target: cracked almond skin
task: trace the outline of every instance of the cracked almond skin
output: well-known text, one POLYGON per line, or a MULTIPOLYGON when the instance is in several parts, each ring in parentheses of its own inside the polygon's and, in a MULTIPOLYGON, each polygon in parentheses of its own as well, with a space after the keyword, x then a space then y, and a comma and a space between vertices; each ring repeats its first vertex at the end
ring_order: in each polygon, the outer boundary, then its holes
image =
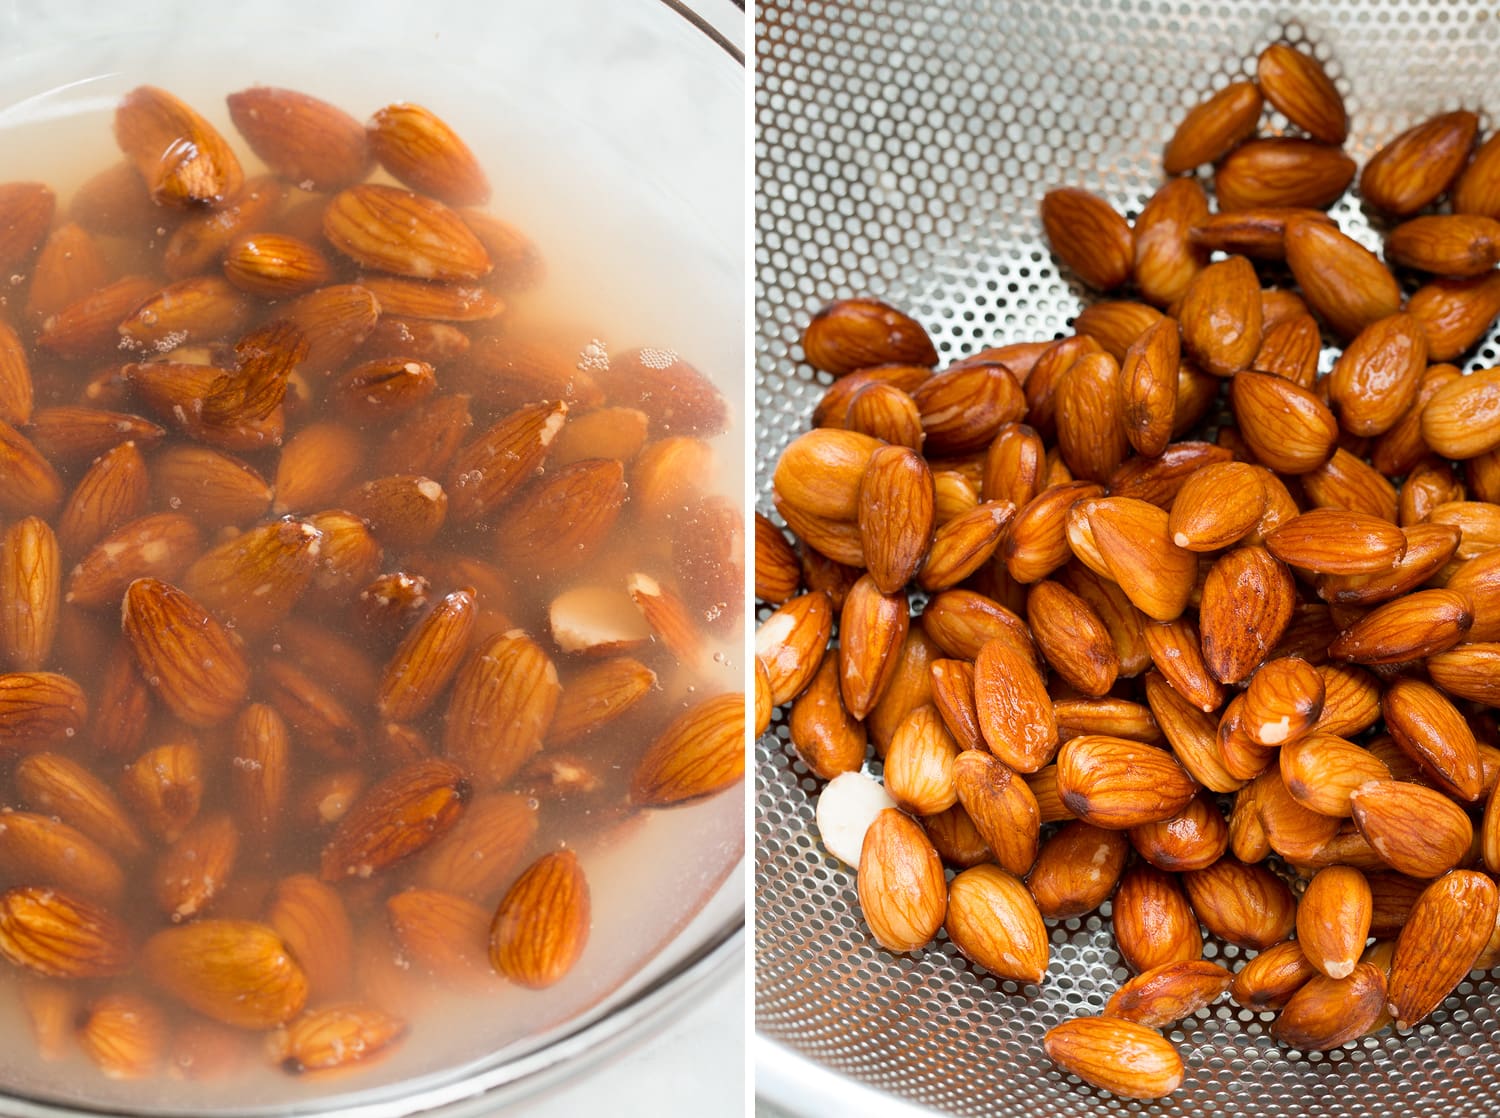
POLYGON ((837 377, 861 370, 889 364, 932 367, 937 361, 937 352, 924 328, 910 317, 888 305, 873 299, 844 299, 824 306, 813 316, 803 334, 802 345, 804 356, 810 364, 837 377))
POLYGON ((377 184, 361 184, 344 189, 329 202, 323 216, 323 231, 330 244, 362 266, 417 279, 448 281, 478 280, 488 274, 493 266, 483 246, 455 212, 434 199, 405 190, 377 184))
POLYGON ((283 1070, 292 1074, 329 1070, 367 1061, 380 1055, 403 1038, 407 1030, 407 1023, 373 1006, 361 1003, 341 1003, 310 1011, 290 1022, 275 1034, 271 1042, 275 1057, 283 1070))
POLYGON ((1457 869, 1433 882, 1419 895, 1397 939, 1387 987, 1388 1009, 1398 1030, 1405 1031, 1426 1018, 1466 976, 1493 933, 1499 900, 1495 883, 1481 872, 1457 869))
POLYGON ((1115 1095, 1128 1098, 1154 1099, 1168 1096, 1181 1085, 1184 1074, 1183 1062, 1176 1049, 1156 1031, 1143 1025, 1112 1017, 1075 1017, 1049 1029, 1042 1042, 1048 1058, 1064 1071, 1115 1095))
POLYGON ((307 999, 307 977, 290 955, 280 937, 268 926, 254 921, 211 919, 198 921, 159 931, 143 944, 140 955, 141 972, 159 988, 196 1011, 222 1023, 247 1030, 269 1029, 288 1021, 301 1010, 307 999))
POLYGON ((256 155, 280 176, 314 191, 337 190, 363 179, 371 167, 372 157, 363 127, 355 118, 326 102, 289 89, 256 86, 227 96, 226 100, 232 121, 256 155))
POLYGON ((737 692, 717 696, 693 706, 673 720, 650 745, 633 773, 630 796, 633 802, 648 806, 669 806, 716 793, 742 780, 745 766, 745 695, 737 692))
POLYGON ((122 627, 131 644, 145 682, 174 716, 190 726, 205 727, 220 724, 236 712, 244 701, 249 687, 249 667, 237 642, 215 618, 185 592, 154 578, 139 578, 126 589, 122 611, 122 627))
POLYGON ((222 135, 186 104, 166 91, 143 85, 125 95, 116 110, 114 123, 117 142, 143 179, 153 200, 161 205, 180 208, 223 202, 236 194, 244 179, 239 161, 222 135))
POLYGON ((470 783, 463 770, 450 761, 434 758, 413 762, 385 776, 361 796, 342 819, 321 854, 321 879, 331 883, 350 877, 367 878, 420 851, 449 831, 461 816, 470 794, 470 783))
POLYGON ((0 895, 0 954, 14 965, 48 977, 69 979, 110 977, 126 972, 131 962, 130 936, 125 925, 106 909, 51 887, 30 886, 11 889, 0 895))
POLYGON ((494 970, 512 981, 532 989, 546 988, 563 979, 577 962, 586 947, 591 928, 590 888, 576 853, 569 849, 546 854, 531 865, 507 892, 496 910, 490 929, 489 958, 494 970))
POLYGON ((378 110, 366 126, 370 148, 383 167, 405 185, 430 195, 451 206, 479 205, 488 200, 490 193, 488 180, 473 153, 453 129, 428 108, 410 103, 395 103, 378 110))

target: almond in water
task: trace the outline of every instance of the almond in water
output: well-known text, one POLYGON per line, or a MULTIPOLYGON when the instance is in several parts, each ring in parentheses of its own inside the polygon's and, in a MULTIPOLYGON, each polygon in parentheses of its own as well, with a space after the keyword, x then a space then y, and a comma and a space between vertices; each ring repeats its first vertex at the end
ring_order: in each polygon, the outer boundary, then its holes
MULTIPOLYGON (((519 985, 548 986, 579 964, 579 997, 611 963, 581 955, 591 920, 583 871, 645 808, 715 799, 716 827, 738 815, 746 714, 735 637, 743 623, 743 517, 716 479, 733 417, 727 394, 662 339, 605 336, 589 304, 547 286, 541 245, 507 214, 486 212, 490 170, 434 105, 366 106, 361 116, 296 90, 260 86, 229 94, 226 119, 154 86, 127 93, 115 115, 109 166, 71 197, 39 183, 0 184, 0 265, 25 278, 0 334, 0 738, 9 773, 0 816, 0 954, 24 976, 40 1055, 73 1055, 79 1075, 221 1079, 256 1065, 307 1074, 366 1065, 410 1034, 430 1045, 442 1025, 402 966, 467 974, 455 996, 487 1015, 519 985)), ((686 896, 651 913, 665 927, 693 902, 686 896)))

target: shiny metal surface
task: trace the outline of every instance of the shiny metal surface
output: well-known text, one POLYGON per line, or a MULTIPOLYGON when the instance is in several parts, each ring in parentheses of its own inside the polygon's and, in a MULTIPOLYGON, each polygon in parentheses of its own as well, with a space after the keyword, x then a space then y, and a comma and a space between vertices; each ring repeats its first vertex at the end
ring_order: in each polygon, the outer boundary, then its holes
MULTIPOLYGON (((769 473, 785 444, 804 427, 827 378, 800 362, 799 333, 813 311, 831 298, 867 293, 908 310, 927 326, 945 361, 990 344, 1059 337, 1086 298, 1054 266, 1041 235, 1036 205, 1046 188, 1071 183, 1103 193, 1132 218, 1160 181, 1160 149, 1185 109, 1229 81, 1252 73, 1260 49, 1285 38, 1324 59, 1352 113, 1348 151, 1362 164, 1384 139, 1440 109, 1500 105, 1500 74, 1492 64, 1500 33, 1491 4, 1326 0, 1283 9, 1231 2, 1200 4, 1089 0, 1023 3, 775 0, 758 4, 756 237, 757 476, 761 511, 770 513, 769 473)), ((1051 925, 1052 965, 1040 990, 999 981, 969 965, 945 939, 917 957, 894 957, 876 946, 859 919, 852 873, 821 850, 812 820, 816 783, 792 752, 781 717, 756 747, 756 998, 758 1090, 781 1110, 829 1114, 829 1100, 848 1099, 850 1112, 909 1113, 902 1100, 960 1115, 1357 1115, 1361 1116, 1500 1114, 1500 992, 1490 975, 1472 975, 1424 1025, 1404 1037, 1388 1032, 1322 1055, 1280 1048, 1267 1032, 1272 1015, 1245 1012, 1226 999, 1167 1031, 1189 1066, 1184 1089, 1161 1103, 1125 1102, 1054 1070, 1040 1050, 1044 1030, 1070 1016, 1097 1012, 1127 974, 1109 934, 1109 910, 1051 925)), ((1351 194, 1331 208, 1342 227, 1373 248, 1381 237, 1351 194)), ((1245 953, 1209 940, 1204 955, 1234 969, 1245 953)), ((1470 367, 1497 363, 1493 334, 1468 361, 1470 367)), ((1285 129, 1285 119, 1268 115, 1262 130, 1285 129)))

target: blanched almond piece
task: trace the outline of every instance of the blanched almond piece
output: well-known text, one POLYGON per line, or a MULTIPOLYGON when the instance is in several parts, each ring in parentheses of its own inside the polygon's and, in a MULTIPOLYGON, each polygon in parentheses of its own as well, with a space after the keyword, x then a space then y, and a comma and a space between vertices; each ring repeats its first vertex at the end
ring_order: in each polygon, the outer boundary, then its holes
POLYGON ((715 793, 741 780, 744 771, 745 697, 742 693, 730 693, 699 702, 675 718, 655 739, 637 765, 631 784, 631 801, 649 806, 668 806, 715 793))
POLYGON ((591 930, 590 889, 576 854, 569 849, 545 855, 527 869, 502 899, 493 919, 490 934, 490 961, 495 970, 513 981, 531 988, 545 988, 563 979, 582 955, 591 930))
POLYGON ((1113 1094, 1128 1098, 1156 1099, 1169 1095, 1181 1085, 1184 1073, 1182 1059, 1174 1047, 1157 1032, 1143 1025, 1112 1017, 1078 1017, 1050 1028, 1043 1041, 1047 1056, 1063 1070, 1113 1094))
POLYGON ((488 274, 492 265, 483 246, 458 216, 435 199, 379 184, 361 184, 343 190, 329 202, 323 218, 323 232, 334 246, 362 266, 420 279, 473 280, 488 274))
POLYGON ((410 103, 395 103, 377 111, 366 127, 371 149, 384 168, 405 184, 454 206, 477 205, 489 200, 489 184, 474 155, 453 129, 429 109, 410 103))
POLYGON ((353 931, 346 907, 338 891, 311 874, 302 873, 290 876, 277 883, 266 905, 266 921, 282 939, 292 957, 306 974, 310 999, 319 1001, 347 995, 352 975, 353 931))
POLYGON ((143 179, 153 200, 160 205, 184 208, 199 204, 223 202, 235 195, 244 179, 239 162, 222 135, 186 104, 164 90, 143 85, 127 94, 116 109, 114 125, 117 142, 143 179))
POLYGON ((651 639, 650 626, 625 589, 615 586, 583 585, 570 588, 555 597, 548 607, 549 623, 554 643, 564 653, 604 654, 635 649, 651 639))
POLYGON ((406 1023, 373 1006, 360 1003, 342 1003, 311 1011, 291 1022, 276 1034, 272 1042, 273 1053, 284 1071, 294 1074, 338 1068, 368 1060, 380 1054, 403 1038, 407 1028, 406 1023))
POLYGON ((510 630, 495 637, 468 653, 454 681, 447 709, 443 741, 444 752, 468 769, 482 788, 502 786, 540 749, 557 707, 560 691, 556 669, 546 653, 521 630, 510 630))
POLYGON ((223 1023, 246 1029, 267 1029, 290 1019, 300 1011, 307 998, 306 975, 289 955, 283 943, 270 927, 255 922, 234 920, 202 920, 157 932, 141 949, 141 967, 147 977, 165 991, 197 1011, 223 1023))
POLYGON ((293 90, 258 86, 229 95, 226 99, 232 120, 253 151, 276 173, 304 189, 323 191, 340 188, 363 179, 370 167, 371 157, 363 127, 352 117, 331 104, 293 90))
POLYGON ((31 887, 12 888, 0 896, 0 956, 17 966, 47 977, 70 979, 108 977, 124 973, 131 964, 131 938, 125 925, 116 916, 88 901, 71 896, 53 887, 31 887))
POLYGON ((321 854, 321 877, 331 883, 351 876, 368 877, 419 851, 446 833, 458 821, 471 788, 462 770, 451 762, 434 758, 413 762, 387 775, 367 791, 345 815, 321 854))

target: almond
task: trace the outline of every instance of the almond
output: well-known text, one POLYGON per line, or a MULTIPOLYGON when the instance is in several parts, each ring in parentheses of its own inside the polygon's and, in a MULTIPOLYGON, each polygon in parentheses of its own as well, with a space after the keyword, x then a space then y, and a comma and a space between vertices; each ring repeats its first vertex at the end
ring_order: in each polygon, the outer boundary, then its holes
POLYGON ((229 242, 225 249, 223 263, 224 275, 234 287, 247 293, 273 299, 302 294, 325 285, 333 278, 333 267, 316 246, 300 238, 283 233, 255 232, 240 235, 229 242))
POLYGON ((300 1011, 307 997, 307 978, 273 930, 260 923, 235 920, 203 920, 157 932, 141 949, 141 966, 148 979, 196 1011, 228 1025, 249 1029, 266 1029, 289 1020, 300 1011))
POLYGON ((1277 1011, 1283 1008, 1299 990, 1319 973, 1309 962, 1296 941, 1286 940, 1262 950, 1237 972, 1230 987, 1230 995, 1237 1004, 1253 1012, 1277 1011))
POLYGON ((1133 239, 1129 225, 1103 198, 1082 190, 1070 187, 1051 190, 1044 196, 1041 206, 1041 217, 1045 233, 1054 253, 1089 286, 1106 293, 1129 280, 1134 252, 1133 239))
POLYGON ((136 1079, 149 1077, 156 1074, 167 1044, 168 1023, 162 1010, 153 1002, 141 995, 127 992, 106 994, 95 999, 78 1015, 77 1034, 79 1046, 101 1071, 110 1079, 136 1079))
POLYGON ((483 204, 490 197, 489 184, 474 155, 453 129, 429 109, 411 103, 396 103, 377 110, 366 127, 370 148, 383 167, 404 184, 454 206, 483 204))
POLYGON ((1432 1012, 1463 979, 1490 938, 1495 922, 1498 895, 1493 880, 1475 871, 1457 870, 1434 881, 1418 898, 1397 940, 1388 982, 1388 1007, 1398 1030, 1410 1029, 1432 1012))
POLYGON ((475 607, 473 590, 465 589, 448 594, 411 630, 386 666, 377 696, 377 707, 382 717, 395 721, 408 721, 418 716, 434 703, 455 673, 468 648, 473 630, 475 607))
POLYGON ((1221 211, 1227 211, 1273 207, 1295 207, 1324 208, 1344 193, 1354 176, 1356 165, 1353 159, 1337 147, 1302 138, 1277 137, 1249 141, 1238 146, 1216 169, 1214 187, 1221 211))
POLYGON ((1444 795, 1421 785, 1395 780, 1380 780, 1366 783, 1351 792, 1350 803, 1355 824, 1378 854, 1396 871, 1420 878, 1436 877, 1458 864, 1466 856, 1473 838, 1473 828, 1466 813, 1444 795))
POLYGON ((999 552, 1012 579, 1019 583, 1031 583, 1046 577, 1067 561, 1072 555, 1065 533, 1067 513, 1077 503, 1103 496, 1103 487, 1082 481, 1046 487, 1027 505, 1019 509, 1000 545, 999 552))
POLYGON ((1168 1096, 1181 1085, 1184 1074, 1182 1059, 1174 1047, 1156 1031, 1143 1025, 1113 1017, 1075 1017, 1049 1029, 1043 1043, 1048 1058, 1064 1071, 1115 1095, 1127 1098, 1154 1099, 1168 1096))
POLYGON ((1064 804, 1081 819, 1100 827, 1122 829, 1174 816, 1193 798, 1198 786, 1166 751, 1140 743, 1104 735, 1084 735, 1067 741, 1058 752, 1058 785, 1064 804))
POLYGON ((370 788, 343 818, 321 854, 322 879, 331 883, 351 876, 368 877, 415 853, 445 834, 456 823, 469 796, 470 784, 456 764, 438 759, 418 760, 390 774, 370 788))
POLYGON ((488 976, 488 948, 491 913, 473 901, 461 896, 429 889, 409 889, 389 897, 385 905, 392 932, 404 955, 421 970, 448 982, 473 983, 488 976))
POLYGON ((1238 542, 1259 522, 1266 509, 1265 487, 1254 467, 1238 462, 1208 464, 1193 472, 1183 484, 1169 512, 1168 530, 1176 546, 1197 552, 1217 551, 1238 542))
POLYGON ((52 190, 43 184, 30 182, 13 182, 0 186, 0 268, 13 272, 22 266, 46 237, 55 212, 56 198, 52 190))
POLYGON ((130 966, 130 937, 124 925, 108 911, 51 887, 12 888, 0 896, 0 954, 13 964, 44 976, 69 979, 107 977, 123 973, 130 966))
POLYGON ((1318 222, 1294 221, 1288 224, 1285 237, 1287 263, 1308 303, 1339 336, 1352 337, 1366 326, 1401 310, 1401 294, 1398 283, 1376 256, 1340 231, 1318 222))
POLYGON ((1048 966, 1049 950, 1046 929, 1032 897, 1018 879, 992 865, 979 865, 958 874, 950 885, 944 926, 949 938, 969 960, 1003 979, 1033 985, 1041 982, 1048 966))
POLYGON ((1474 734, 1457 708, 1435 687, 1416 679, 1398 678, 1388 685, 1381 699, 1381 709, 1387 730, 1400 748, 1434 778, 1440 788, 1456 798, 1468 802, 1476 802, 1484 791, 1479 752, 1474 734))
POLYGON ((895 652, 905 637, 909 623, 908 606, 904 594, 881 594, 871 577, 867 575, 859 579, 849 591, 841 612, 839 649, 840 685, 845 705, 855 718, 863 719, 877 703, 895 668, 895 652))
POLYGON ((1233 977, 1228 971, 1216 964, 1200 960, 1172 962, 1149 970, 1129 980, 1111 996, 1105 1007, 1105 1016, 1156 1028, 1165 1028, 1177 1021, 1190 1016, 1216 1001, 1230 986, 1233 977))
POLYGON ((1314 733, 1282 747, 1279 753, 1280 773, 1288 791, 1303 806, 1326 815, 1343 818, 1352 814, 1351 793, 1367 781, 1391 779, 1390 771, 1382 761, 1369 751, 1342 738, 1329 734, 1314 733))
MULTIPOLYGON (((174 444, 153 457, 151 475, 153 495, 158 504, 190 517, 204 527, 243 526, 263 517, 271 506, 272 488, 255 469, 243 461, 207 447, 174 444)), ((325 463, 331 474, 338 470, 331 452, 325 463)))
POLYGON ((1132 498, 1114 497, 1088 501, 1082 507, 1109 572, 1135 606, 1148 616, 1161 621, 1172 620, 1182 612, 1192 591, 1197 565, 1192 553, 1172 543, 1168 531, 1168 513, 1152 505, 1132 498))
POLYGON ((283 811, 289 783, 289 741, 285 723, 273 707, 262 703, 254 703, 246 706, 237 718, 233 732, 233 756, 230 774, 230 792, 242 824, 264 834, 278 823, 283 811))
MULTIPOLYGON (((654 430, 667 434, 708 437, 723 433, 730 425, 728 406, 723 395, 714 382, 672 350, 657 346, 646 346, 611 356, 607 367, 598 371, 598 381, 608 403, 641 410, 649 417, 654 430)), ((582 376, 575 368, 574 377, 582 376)))
MULTIPOLYGON (((933 491, 931 474, 924 460, 916 452, 904 447, 880 447, 870 454, 866 471, 860 483, 857 508, 863 551, 873 579, 882 593, 894 594, 910 580, 927 553, 933 522, 933 491)), ((758 529, 757 536, 757 572, 761 570, 758 529)), ((768 570, 775 563, 768 555, 768 570)))
POLYGON ((7 424, 0 422, 0 494, 0 511, 19 517, 52 514, 63 501, 62 483, 52 466, 31 441, 7 424))
POLYGON ((1145 331, 1128 349, 1122 365, 1119 382, 1123 424, 1130 443, 1141 455, 1158 457, 1166 448, 1170 440, 1177 404, 1179 368, 1179 331, 1175 320, 1163 318, 1145 331))
POLYGON ((1284 657, 1263 663, 1254 673, 1244 694, 1243 717, 1246 731, 1256 743, 1266 746, 1281 746, 1294 743, 1310 731, 1321 715, 1324 699, 1324 681, 1313 666, 1299 657, 1284 657))
POLYGON ((1395 664, 1443 651, 1459 643, 1473 626, 1473 612, 1465 595, 1449 590, 1424 590, 1382 605, 1362 617, 1338 636, 1329 646, 1329 655, 1336 659, 1369 664, 1395 664))
POLYGON ((19 672, 0 675, 0 748, 34 748, 75 735, 87 720, 88 706, 83 690, 72 679, 56 673, 19 672))
POLYGON ((553 471, 522 494, 510 519, 502 525, 496 536, 496 551, 501 561, 553 570, 574 568, 592 557, 614 526, 626 494, 622 465, 615 460, 589 459, 553 471))
POLYGON ((1333 82, 1316 59, 1286 43, 1274 43, 1263 50, 1257 61, 1257 80, 1266 100, 1314 139, 1331 144, 1343 144, 1348 132, 1347 114, 1342 99, 1333 82))
POLYGON ((457 214, 433 198, 378 184, 363 184, 344 189, 331 200, 323 218, 323 230, 331 244, 360 265, 414 278, 458 281, 480 279, 491 270, 491 263, 482 245, 457 214))
MULTIPOLYGON (((953 759, 951 782, 958 799, 999 866, 1008 873, 1020 876, 1029 872, 1037 858, 1040 819, 1040 810, 1035 796, 1023 780, 1003 762, 982 750, 967 750, 953 759)), ((886 762, 887 782, 889 786, 889 757, 898 744, 894 740, 886 762)))
POLYGON ((180 513, 166 512, 150 514, 127 523, 96 544, 70 572, 65 601, 69 604, 87 608, 110 608, 120 601, 128 586, 139 577, 176 578, 190 563, 200 544, 199 530, 191 518, 180 513))
MULTIPOLYGON (((1190 242, 1201 251, 1221 251, 1232 255, 1236 254, 1258 260, 1285 261, 1285 228, 1292 220, 1307 220, 1332 225, 1334 220, 1320 210, 1303 207, 1267 206, 1234 210, 1205 216, 1190 231, 1190 242)), ((1265 299, 1268 292, 1262 292, 1264 326, 1268 330, 1277 323, 1268 316, 1265 299)), ((1292 310, 1303 311, 1306 307, 1297 307, 1292 310)))
POLYGON ((9 810, 0 814, 0 869, 8 879, 58 887, 72 895, 113 905, 120 900, 125 888, 124 872, 111 854, 82 832, 49 816, 9 810))
POLYGON ((770 679, 773 704, 779 706, 796 697, 812 679, 817 670, 832 630, 832 607, 827 595, 818 590, 792 599, 764 620, 756 631, 755 652, 766 665, 770 679))
POLYGON ((1027 595, 1027 616, 1037 645, 1049 664, 1067 681, 1087 695, 1099 696, 1108 693, 1118 675, 1119 659, 1106 626, 1088 603, 1058 582, 1046 580, 1033 585, 1027 595))
POLYGON ((1279 376, 1305 389, 1312 389, 1316 380, 1322 341, 1318 323, 1309 315, 1299 314, 1268 328, 1263 336, 1260 349, 1252 363, 1253 369, 1279 376))
POLYGON ((653 742, 639 762, 632 779, 631 801, 649 806, 666 806, 712 794, 739 782, 744 772, 745 695, 733 692, 700 702, 674 719, 653 742))
POLYGON ((1500 369, 1486 369, 1458 378, 1438 389, 1422 411, 1421 428, 1423 438, 1432 450, 1451 458, 1474 458, 1500 444, 1495 425, 1500 422, 1500 369))
MULTIPOLYGON (((840 692, 837 654, 831 650, 825 656, 812 681, 793 702, 787 722, 791 742, 804 763, 819 779, 830 780, 844 772, 858 770, 864 763, 867 747, 866 731, 863 723, 853 718, 845 707, 840 692)), ((757 682, 763 674, 764 662, 757 657, 757 682)))
POLYGON ((483 244, 496 268, 489 278, 490 285, 503 291, 521 290, 533 287, 542 281, 545 274, 544 262, 535 244, 522 230, 484 210, 476 208, 466 208, 459 211, 462 218, 483 244))
POLYGON ((489 958, 494 969, 513 981, 531 988, 545 988, 563 979, 582 955, 591 931, 590 890, 576 854, 568 849, 543 856, 528 868, 506 894, 496 911, 490 930, 489 958))
POLYGON ((1227 856, 1208 868, 1183 873, 1182 879, 1197 917, 1211 933, 1243 947, 1261 950, 1287 938, 1294 928, 1296 902, 1291 892, 1281 880, 1262 866, 1244 864, 1227 856))
POLYGON ((365 743, 363 728, 346 703, 311 673, 286 660, 277 659, 267 662, 262 671, 262 689, 266 700, 296 735, 298 743, 332 760, 347 761, 361 754, 365 743))
POLYGON ((680 517, 700 498, 705 487, 712 485, 715 465, 713 450, 705 440, 687 436, 673 436, 648 443, 636 457, 629 481, 631 503, 643 520, 659 523, 680 517))
POLYGON ((16 790, 23 804, 58 819, 122 858, 132 859, 145 851, 145 842, 130 815, 107 784, 79 762, 58 753, 43 752, 26 755, 17 762, 14 772, 16 790))
POLYGON ((560 690, 556 669, 546 653, 521 630, 508 630, 472 650, 459 668, 450 694, 444 734, 444 752, 470 769, 483 788, 501 786, 540 749, 557 708, 560 690))
POLYGON ((404 1037, 407 1026, 404 1022, 372 1006, 356 1003, 346 1003, 324 1007, 307 1013, 290 1022, 273 1037, 272 1045, 273 1054, 285 1071, 295 1074, 331 1069, 365 1061, 380 1054, 404 1037))
POLYGON ((1050 700, 1040 675, 1030 658, 1018 652, 1007 639, 997 638, 987 641, 978 651, 974 671, 975 703, 980 726, 986 742, 997 757, 1020 772, 1035 772, 1051 759, 1058 745, 1058 731, 1050 700))
POLYGON ((1500 311, 1500 274, 1492 271, 1480 276, 1466 279, 1436 278, 1410 295, 1406 310, 1422 324, 1428 343, 1430 360, 1450 362, 1473 347, 1489 330, 1500 311))
POLYGON ((1386 993, 1385 976, 1378 966, 1362 961, 1346 976, 1339 978, 1317 975, 1303 985, 1289 998, 1272 1027, 1272 1032, 1282 1043, 1298 1048, 1321 1051, 1341 1046, 1371 1031, 1383 1012, 1386 993))
POLYGON ((126 588, 121 622, 147 684, 175 716, 192 726, 212 726, 228 718, 245 698, 250 672, 239 647, 217 620, 184 592, 154 578, 138 578, 126 588))
POLYGON ((1169 306, 1182 297, 1192 279, 1207 263, 1207 251, 1192 240, 1191 230, 1209 217, 1207 198, 1201 184, 1194 178, 1169 179, 1152 195, 1134 222, 1133 273, 1136 285, 1147 301, 1160 306, 1169 306))
POLYGON ((134 809, 146 829, 163 842, 170 843, 176 840, 197 815, 203 792, 203 756, 197 744, 188 739, 168 743, 146 751, 125 767, 118 787, 122 799, 134 809))
POLYGON ((10 526, 0 538, 0 654, 11 667, 29 671, 38 669, 49 659, 56 633, 61 593, 61 560, 57 538, 46 522, 36 517, 29 517, 10 526))
MULTIPOLYGON (((94 457, 131 440, 142 449, 149 448, 161 440, 166 433, 164 429, 136 415, 92 408, 62 406, 37 410, 27 430, 35 448, 50 461, 65 467, 89 463, 94 457)), ((29 479, 18 477, 18 481, 29 484, 29 479)))
POLYGON ((1370 158, 1360 176, 1359 190, 1363 199, 1375 208, 1397 216, 1407 216, 1423 208, 1444 192, 1464 167, 1477 134, 1478 116, 1472 112, 1456 111, 1439 115, 1412 127, 1387 143, 1370 158))
POLYGON ((1386 237, 1385 257, 1393 264, 1448 277, 1471 277, 1485 274, 1500 263, 1500 224, 1490 217, 1457 212, 1447 215, 1432 215, 1413 218, 1395 227, 1386 237))
POLYGON ((1389 570, 1404 556, 1407 538, 1394 524, 1368 514, 1331 509, 1315 509, 1284 523, 1266 536, 1266 548, 1281 561, 1304 570, 1332 574, 1366 574, 1389 570))
POLYGON ((942 925, 947 910, 947 891, 941 861, 923 831, 911 818, 894 809, 881 810, 865 834, 857 877, 860 907, 866 923, 877 942, 889 952, 916 951, 929 943, 942 925))
POLYGON ((1179 309, 1184 353, 1206 371, 1219 376, 1227 376, 1248 366, 1261 345, 1262 326, 1258 279, 1250 262, 1243 257, 1233 256, 1211 265, 1196 275, 1184 295, 1179 309))
POLYGON ((936 365, 937 353, 926 331, 914 319, 875 299, 845 299, 827 305, 814 314, 803 334, 802 347, 806 360, 815 367, 838 376, 884 364, 936 365))
MULTIPOLYGON (((448 283, 374 275, 359 276, 359 283, 377 299, 387 329, 397 318, 456 323, 479 322, 497 317, 506 310, 505 302, 485 287, 473 284, 448 283)), ((367 339, 365 348, 372 349, 379 345, 385 331, 378 323, 367 339)), ((460 334, 453 343, 465 354, 468 350, 467 336, 460 334)), ((437 358, 437 353, 425 351, 419 355, 437 358)), ((449 342, 449 336, 443 335, 444 342, 449 342)), ((388 352, 378 356, 392 356, 388 352)))
POLYGON ((258 526, 205 552, 181 574, 182 589, 227 623, 248 634, 261 634, 288 615, 314 576, 322 544, 322 534, 309 523, 291 520, 279 520, 258 526))
POLYGON ((364 130, 356 120, 333 105, 299 92, 285 89, 258 86, 229 95, 226 99, 232 121, 253 150, 275 173, 305 189, 324 191, 344 187, 365 177, 371 161, 364 130))
POLYGON ((1262 110, 1262 95, 1255 82, 1241 81, 1231 83, 1196 105, 1179 123, 1164 152, 1163 169, 1167 175, 1178 175, 1206 163, 1216 162, 1255 132, 1262 110))
POLYGON ((175 923, 200 915, 211 906, 216 896, 224 890, 234 869, 239 847, 239 831, 228 815, 216 815, 196 820, 163 852, 156 866, 152 883, 158 908, 175 923))
POLYGON ((1067 919, 1084 915, 1096 909, 1111 893, 1122 872, 1130 847, 1124 832, 1102 829, 1082 821, 1068 823, 1042 843, 1027 877, 1027 885, 1042 916, 1048 919, 1067 919))
POLYGON ((240 164, 224 138, 208 122, 176 97, 156 87, 142 86, 126 94, 116 109, 114 125, 117 142, 145 181, 152 199, 160 205, 184 208, 199 204, 224 202, 238 191, 243 180, 240 164))

